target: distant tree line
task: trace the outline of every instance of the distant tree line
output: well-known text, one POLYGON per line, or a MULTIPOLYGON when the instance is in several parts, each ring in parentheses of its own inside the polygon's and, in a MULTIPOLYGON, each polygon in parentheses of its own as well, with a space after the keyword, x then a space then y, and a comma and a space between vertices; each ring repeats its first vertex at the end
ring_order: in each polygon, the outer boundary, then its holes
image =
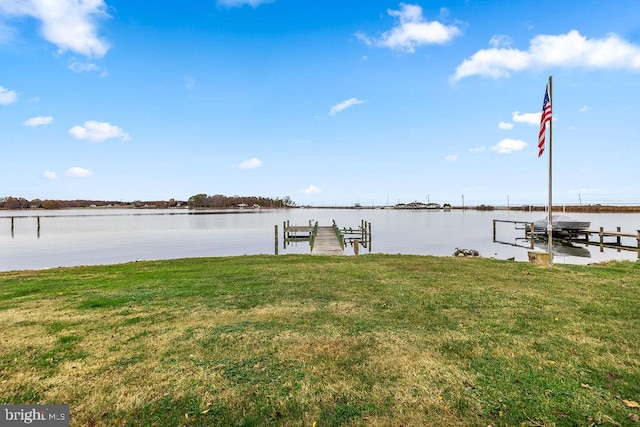
POLYGON ((177 201, 173 199, 166 201, 137 201, 131 202, 113 201, 91 200, 54 200, 50 199, 42 200, 38 199, 28 200, 24 198, 16 197, 0 197, 0 209, 14 210, 27 209, 57 209, 80 208, 111 207, 151 208, 169 208, 183 206, 184 202, 177 201))
POLYGON ((283 198, 271 198, 255 196, 231 196, 219 195, 196 194, 188 199, 187 205, 191 208, 227 208, 244 206, 248 207, 277 208, 294 207, 296 204, 287 196, 283 198))
POLYGON ((105 208, 109 207, 120 208, 135 208, 158 209, 188 206, 190 208, 223 208, 244 207, 278 208, 295 207, 296 203, 291 200, 289 196, 273 198, 254 196, 233 196, 198 194, 189 198, 187 202, 174 200, 176 199, 153 201, 135 201, 131 202, 77 199, 79 200, 35 199, 30 200, 20 197, 0 197, 0 209, 9 210, 40 209, 48 209, 93 208, 105 208))

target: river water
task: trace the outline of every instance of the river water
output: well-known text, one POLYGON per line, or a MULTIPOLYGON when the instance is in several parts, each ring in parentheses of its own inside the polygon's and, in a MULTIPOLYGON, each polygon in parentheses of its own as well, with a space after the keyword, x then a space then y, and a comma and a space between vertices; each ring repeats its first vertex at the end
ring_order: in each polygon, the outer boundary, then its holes
MULTIPOLYGON (((524 231, 509 223, 497 222, 496 241, 493 240, 493 220, 520 221, 534 221, 546 216, 541 212, 454 210, 450 211, 432 210, 346 209, 256 209, 219 211, 96 209, 54 211, 0 211, 0 271, 53 268, 63 266, 113 264, 133 261, 195 257, 275 254, 275 225, 279 232, 278 254, 307 253, 311 250, 307 241, 284 245, 282 239, 282 224, 288 221, 290 225, 308 225, 310 221, 318 221, 320 225, 330 225, 334 220, 339 227, 357 228, 363 220, 371 224, 372 243, 369 248, 360 248, 360 252, 451 256, 457 248, 477 250, 483 257, 527 261, 531 243, 524 239, 524 231)), ((555 263, 585 264, 613 260, 638 260, 638 250, 601 249, 597 244, 574 243, 573 247, 554 246, 555 263)), ((582 214, 569 214, 572 218, 590 221, 592 231, 602 227, 609 232, 621 227, 622 232, 635 233, 640 227, 640 214, 582 214)), ((636 238, 623 238, 622 245, 636 247, 636 238)), ((535 249, 546 251, 546 242, 535 242, 535 249)), ((350 246, 344 251, 348 255, 354 255, 350 246)))

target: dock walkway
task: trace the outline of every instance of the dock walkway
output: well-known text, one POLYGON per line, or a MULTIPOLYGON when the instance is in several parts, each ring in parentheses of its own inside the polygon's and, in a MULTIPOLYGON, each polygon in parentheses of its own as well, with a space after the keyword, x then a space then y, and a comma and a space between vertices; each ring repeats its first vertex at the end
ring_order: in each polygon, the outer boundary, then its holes
POLYGON ((340 243, 338 236, 335 231, 334 227, 330 226, 321 226, 317 227, 317 231, 311 251, 311 255, 344 255, 344 250, 340 243))

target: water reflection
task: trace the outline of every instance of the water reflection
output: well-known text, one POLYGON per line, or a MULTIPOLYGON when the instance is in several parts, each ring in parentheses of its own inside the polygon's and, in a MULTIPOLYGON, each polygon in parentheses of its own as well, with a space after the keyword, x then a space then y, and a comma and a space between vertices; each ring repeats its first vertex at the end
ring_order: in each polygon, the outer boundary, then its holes
MULTIPOLYGON (((564 241, 552 240, 552 250, 554 255, 587 258, 591 258, 591 253, 586 244, 584 245, 575 244, 570 241, 564 241)), ((499 241, 495 243, 518 247, 530 250, 536 250, 544 252, 548 252, 548 244, 546 239, 516 238, 515 243, 511 243, 499 241)))
MULTIPOLYGON (((528 261, 527 253, 532 245, 546 251, 546 243, 527 240, 524 228, 502 223, 496 229, 492 227, 494 220, 528 223, 539 219, 539 213, 518 211, 430 210, 419 211, 384 209, 263 209, 242 212, 236 211, 192 212, 184 210, 148 211, 113 211, 71 210, 52 213, 40 211, 0 211, 0 270, 32 269, 89 264, 107 264, 147 259, 274 254, 274 226, 285 224, 308 224, 311 219, 326 227, 335 222, 339 227, 357 229, 363 220, 375 230, 375 246, 369 240, 365 251, 374 253, 452 256, 456 248, 477 250, 482 257, 528 261), (36 219, 40 216, 40 228, 36 219)), ((629 250, 575 240, 568 245, 558 240, 553 247, 558 256, 554 262, 580 264, 613 260, 636 260, 638 256, 636 239, 624 237, 620 243, 629 250)), ((588 219, 596 229, 601 226, 606 230, 614 230, 618 227, 632 234, 640 223, 640 214, 576 214, 575 217, 588 219)), ((309 244, 305 242, 283 242, 281 227, 279 248, 281 254, 294 253, 309 254, 309 244)), ((353 241, 345 234, 347 246, 346 255, 353 255, 353 241)))

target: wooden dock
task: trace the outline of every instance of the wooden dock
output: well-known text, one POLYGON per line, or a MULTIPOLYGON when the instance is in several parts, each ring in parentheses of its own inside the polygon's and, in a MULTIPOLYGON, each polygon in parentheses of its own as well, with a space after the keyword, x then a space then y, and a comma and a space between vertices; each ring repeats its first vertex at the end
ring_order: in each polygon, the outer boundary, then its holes
MULTIPOLYGON (((297 242, 308 241, 310 245, 310 255, 344 255, 345 247, 352 246, 356 257, 360 252, 360 247, 364 248, 371 252, 371 224, 363 220, 359 226, 355 227, 345 227, 341 228, 333 221, 332 226, 319 226, 317 221, 310 220, 308 225, 290 225, 288 221, 284 221, 282 234, 283 242, 283 248, 286 249, 288 244, 296 244, 297 242)), ((279 238, 277 224, 275 227, 275 254, 278 255, 278 244, 279 238)))
POLYGON ((325 226, 321 227, 317 227, 311 250, 311 255, 343 255, 344 253, 343 245, 340 240, 339 235, 333 226, 325 226))

